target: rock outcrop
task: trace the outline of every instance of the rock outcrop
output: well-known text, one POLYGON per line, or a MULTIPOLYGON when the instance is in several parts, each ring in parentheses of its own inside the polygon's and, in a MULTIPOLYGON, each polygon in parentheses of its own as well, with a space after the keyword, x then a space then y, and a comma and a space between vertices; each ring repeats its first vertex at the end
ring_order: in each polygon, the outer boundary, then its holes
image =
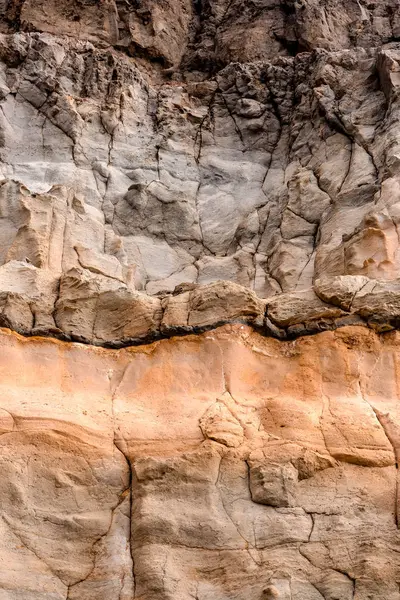
POLYGON ((400 600, 399 476, 400 182, 400 1, 396 0, 1 0, 0 5, 0 431, 2 478, 0 489, 0 600, 400 600))
MULTIPOLYGON (((171 22, 158 6, 139 9, 156 41, 140 44, 131 40, 123 49, 120 43, 127 22, 137 17, 133 7, 128 15, 104 4, 108 20, 91 4, 64 11, 49 2, 45 19, 43 4, 24 2, 20 14, 20 33, 10 33, 10 24, 1 38, 0 166, 4 180, 0 189, 1 271, 16 270, 12 278, 19 289, 28 289, 23 301, 38 306, 38 298, 25 275, 47 281, 50 289, 37 312, 43 313, 43 328, 61 327, 52 319, 59 306, 68 306, 71 282, 80 281, 90 304, 95 304, 98 293, 120 290, 124 298, 134 291, 150 296, 171 294, 181 283, 205 285, 224 279, 254 290, 261 299, 310 290, 317 280, 330 278, 330 285, 339 285, 340 277, 361 277, 393 284, 400 278, 398 231, 400 196, 397 130, 400 47, 396 45, 396 11, 389 5, 366 9, 359 2, 337 26, 333 47, 306 5, 283 8, 281 4, 260 10, 258 25, 232 2, 215 39, 216 53, 226 56, 219 44, 238 35, 238 19, 247 24, 249 39, 269 23, 276 43, 265 43, 265 55, 246 56, 210 74, 206 67, 214 53, 204 51, 213 19, 199 22, 184 5, 180 23, 187 33, 178 36, 182 45, 172 78, 159 65, 158 44, 172 54, 176 19, 171 22), (302 51, 291 57, 276 26, 284 13, 287 39, 296 35, 302 51), (120 24, 109 39, 98 21, 108 24, 112 14, 120 24), (55 36, 54 27, 61 29, 69 18, 68 37, 55 36), (12 261, 26 262, 42 272, 34 274, 12 261), (354 48, 357 14, 361 41, 354 48), (161 42, 167 30, 170 44, 161 42), (389 20, 395 33, 390 38, 389 20), (119 30, 119 42, 112 37, 119 30)), ((141 27, 130 25, 139 37, 141 27)))
POLYGON ((156 342, 151 345, 115 350, 36 338, 26 339, 4 330, 0 333, 1 407, 0 411, 2 480, 1 489, 0 590, 6 599, 81 600, 167 600, 212 599, 357 600, 398 598, 399 564, 399 535, 398 458, 400 439, 398 385, 399 333, 383 335, 354 326, 293 341, 279 341, 264 337, 243 325, 227 325, 212 332, 156 342))

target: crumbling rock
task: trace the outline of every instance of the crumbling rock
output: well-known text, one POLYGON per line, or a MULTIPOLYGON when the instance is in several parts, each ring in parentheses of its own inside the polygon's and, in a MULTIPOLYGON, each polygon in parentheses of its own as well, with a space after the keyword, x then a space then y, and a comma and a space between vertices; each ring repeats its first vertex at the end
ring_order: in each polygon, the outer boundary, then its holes
POLYGON ((302 53, 295 57, 277 57, 269 62, 231 63, 210 79, 195 81, 162 81, 122 53, 85 41, 53 36, 48 33, 23 33, 2 35, 1 159, 3 182, 1 261, 28 259, 34 266, 64 273, 75 266, 125 282, 150 295, 172 291, 183 282, 205 285, 218 280, 229 280, 254 290, 261 298, 308 289, 316 279, 331 276, 362 275, 374 279, 395 280, 398 275, 398 242, 396 230, 398 203, 396 115, 397 107, 396 82, 384 83, 396 69, 396 47, 302 53), (393 91, 388 102, 388 85, 393 91))
POLYGON ((400 289, 398 281, 389 282, 372 280, 358 276, 344 276, 317 280, 314 289, 274 296, 263 300, 250 290, 232 282, 222 281, 203 286, 190 284, 179 286, 174 294, 163 293, 159 298, 135 290, 116 279, 74 267, 58 278, 48 269, 40 269, 27 262, 11 261, 0 267, 2 325, 26 335, 38 334, 47 335, 99 345, 123 346, 159 338, 214 329, 225 323, 246 323, 267 336, 282 338, 293 338, 353 324, 372 328, 381 332, 400 328, 400 289))

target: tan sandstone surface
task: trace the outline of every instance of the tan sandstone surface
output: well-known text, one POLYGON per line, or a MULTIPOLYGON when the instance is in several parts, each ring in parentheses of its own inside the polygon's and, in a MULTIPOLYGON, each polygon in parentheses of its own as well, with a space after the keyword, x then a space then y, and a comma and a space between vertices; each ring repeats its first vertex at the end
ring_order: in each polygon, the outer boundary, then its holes
POLYGON ((151 345, 114 350, 38 338, 24 338, 7 330, 0 331, 1 438, 0 535, 0 598, 10 600, 258 600, 395 600, 399 599, 400 561, 398 474, 397 463, 400 444, 399 385, 400 348, 398 332, 380 334, 355 326, 287 342, 269 339, 240 324, 225 326, 211 332, 155 342, 151 345))
POLYGON ((400 396, 400 0, 0 0, 0 600, 400 600, 399 486, 400 396))

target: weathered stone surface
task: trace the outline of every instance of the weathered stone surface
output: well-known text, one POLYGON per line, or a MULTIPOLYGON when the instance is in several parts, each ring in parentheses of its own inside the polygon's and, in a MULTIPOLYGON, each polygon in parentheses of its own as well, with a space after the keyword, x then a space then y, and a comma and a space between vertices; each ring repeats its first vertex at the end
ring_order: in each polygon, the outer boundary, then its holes
POLYGON ((400 600, 398 463, 400 446, 398 380, 400 311, 400 12, 397 0, 5 0, 0 1, 0 327, 0 363, 0 599, 12 600, 400 600))
POLYGON ((324 278, 317 280, 314 284, 314 290, 318 297, 326 303, 338 306, 347 311, 351 310, 355 297, 360 293, 362 289, 370 284, 371 280, 368 277, 347 275, 345 276, 341 276, 324 278))
POLYGON ((400 308, 400 282, 398 280, 387 283, 377 282, 372 281, 359 292, 355 297, 353 303, 353 310, 357 312, 370 323, 370 325, 383 331, 386 329, 389 330, 397 326, 398 318, 398 312, 400 308))
POLYGON ((335 319, 345 315, 344 311, 332 305, 329 305, 319 299, 312 289, 296 293, 279 295, 267 302, 267 313, 269 318, 276 324, 282 327, 286 327, 309 321, 321 319, 335 319))
POLYGON ((255 9, 252 2, 242 10, 237 2, 200 3, 196 10, 188 0, 158 3, 105 2, 98 11, 94 3, 9 3, 2 9, 0 130, 1 140, 0 262, 28 260, 37 268, 50 270, 56 278, 75 268, 104 276, 151 295, 172 292, 180 283, 208 284, 225 279, 254 290, 260 298, 310 289, 316 279, 352 276, 391 281, 399 277, 398 219, 399 199, 397 131, 399 50, 395 41, 399 24, 392 4, 326 3, 324 24, 314 3, 268 3, 255 9), (160 66, 172 66, 173 75, 164 72, 160 66))
POLYGON ((100 343, 129 340, 134 338, 149 337, 158 332, 161 320, 161 300, 131 290, 114 279, 92 275, 79 269, 72 269, 60 280, 60 298, 56 304, 55 321, 62 332, 70 336, 94 343, 100 343))
POLYGON ((208 286, 196 288, 190 293, 190 305, 188 322, 189 326, 196 327, 203 327, 218 322, 243 319, 254 324, 261 326, 264 320, 265 305, 253 292, 235 284, 228 282, 217 282, 208 286))
POLYGON ((239 447, 243 441, 244 432, 239 420, 231 413, 229 409, 223 401, 218 400, 215 404, 210 407, 203 416, 200 421, 200 427, 205 437, 230 447, 239 447))
POLYGON ((398 387, 399 333, 382 335, 356 326, 288 342, 267 339, 241 324, 198 335, 161 341, 148 346, 113 350, 36 338, 26 339, 3 329, 0 333, 1 408, 0 412, 2 481, 1 490, 0 590, 6 599, 17 600, 21 598, 110 600, 215 598, 262 599, 279 598, 313 600, 317 598, 376 600, 396 598, 395 582, 400 578, 397 479, 396 463, 400 445, 398 387))
POLYGON ((254 289, 260 297, 309 289, 315 279, 331 276, 365 276, 380 280, 395 280, 399 274, 397 225, 398 219, 397 79, 399 51, 395 42, 396 17, 390 2, 366 7, 355 2, 339 9, 339 1, 325 5, 326 22, 323 26, 313 3, 275 3, 241 10, 237 2, 200 6, 198 15, 189 1, 161 3, 103 3, 100 11, 93 4, 33 3, 28 1, 5 7, 1 48, 1 164, 2 184, 0 262, 29 259, 34 266, 63 274, 74 266, 118 280, 152 295, 172 291, 183 281, 205 285, 222 279, 254 289), (156 62, 174 69, 173 80, 156 62), (22 32, 10 33, 11 24, 22 32), (242 40, 236 50, 230 44, 242 40))

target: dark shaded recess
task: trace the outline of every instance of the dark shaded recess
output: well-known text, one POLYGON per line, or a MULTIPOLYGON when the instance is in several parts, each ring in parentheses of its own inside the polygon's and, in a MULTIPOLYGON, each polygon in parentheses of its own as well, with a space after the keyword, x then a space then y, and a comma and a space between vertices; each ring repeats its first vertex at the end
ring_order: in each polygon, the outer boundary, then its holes
POLYGON ((125 53, 129 55, 128 56, 140 58, 148 61, 156 65, 160 65, 162 68, 166 68, 170 67, 170 63, 164 57, 157 54, 152 54, 151 49, 147 48, 144 48, 135 42, 131 42, 129 46, 125 49, 125 53))
POLYGON ((216 57, 216 37, 218 24, 213 13, 213 3, 209 0, 193 0, 193 11, 195 16, 190 27, 188 47, 180 65, 180 70, 185 71, 189 71, 193 70, 202 72, 211 76, 224 67, 225 63, 216 57), (214 38, 214 44, 213 49, 203 47, 203 42, 214 38))
POLYGON ((289 341, 304 337, 313 336, 326 331, 333 331, 350 326, 354 326, 372 329, 382 336, 400 329, 400 317, 388 319, 377 317, 365 319, 357 315, 349 314, 337 319, 322 318, 303 323, 298 323, 285 328, 277 326, 267 316, 262 326, 250 322, 244 318, 230 319, 222 319, 206 326, 174 326, 151 332, 135 338, 125 338, 103 343, 89 340, 79 335, 67 334, 57 328, 35 329, 28 331, 20 329, 13 324, 4 315, 0 315, 0 326, 14 331, 27 338, 40 336, 70 342, 76 342, 88 345, 113 349, 117 349, 134 346, 146 345, 164 339, 168 339, 172 337, 185 337, 191 335, 197 335, 211 331, 223 326, 236 324, 248 326, 262 336, 285 341, 289 341))
MULTIPOLYGON (((275 32, 273 32, 274 38, 278 41, 289 56, 294 57, 298 54, 305 52, 309 52, 313 49, 310 48, 300 40, 297 31, 297 15, 294 0, 287 0, 282 3, 280 8, 285 17, 285 33, 281 36, 275 32)), ((304 5, 299 8, 304 10, 304 5)))
POLYGON ((278 36, 275 32, 274 34, 275 39, 281 44, 281 46, 285 49, 287 53, 290 57, 294 57, 301 53, 310 51, 310 49, 303 44, 297 39, 289 39, 284 37, 278 36))
POLYGON ((1 16, 1 20, 5 23, 7 28, 14 32, 18 32, 21 28, 21 21, 20 19, 22 7, 25 0, 10 0, 7 4, 7 8, 1 16))
POLYGON ((228 2, 223 17, 217 20, 213 10, 213 3, 209 0, 193 0, 194 11, 196 16, 193 22, 188 47, 180 66, 180 71, 199 71, 209 76, 213 76, 230 62, 220 58, 217 45, 218 35, 227 27, 235 22, 247 21, 251 28, 251 23, 264 14, 279 11, 284 17, 284 32, 280 34, 271 30, 271 33, 280 44, 282 48, 282 54, 293 56, 311 50, 298 39, 296 31, 296 9, 294 0, 282 0, 280 6, 260 6, 257 2, 238 0, 232 0, 228 2), (212 40, 214 42, 213 47, 209 47, 212 40))

